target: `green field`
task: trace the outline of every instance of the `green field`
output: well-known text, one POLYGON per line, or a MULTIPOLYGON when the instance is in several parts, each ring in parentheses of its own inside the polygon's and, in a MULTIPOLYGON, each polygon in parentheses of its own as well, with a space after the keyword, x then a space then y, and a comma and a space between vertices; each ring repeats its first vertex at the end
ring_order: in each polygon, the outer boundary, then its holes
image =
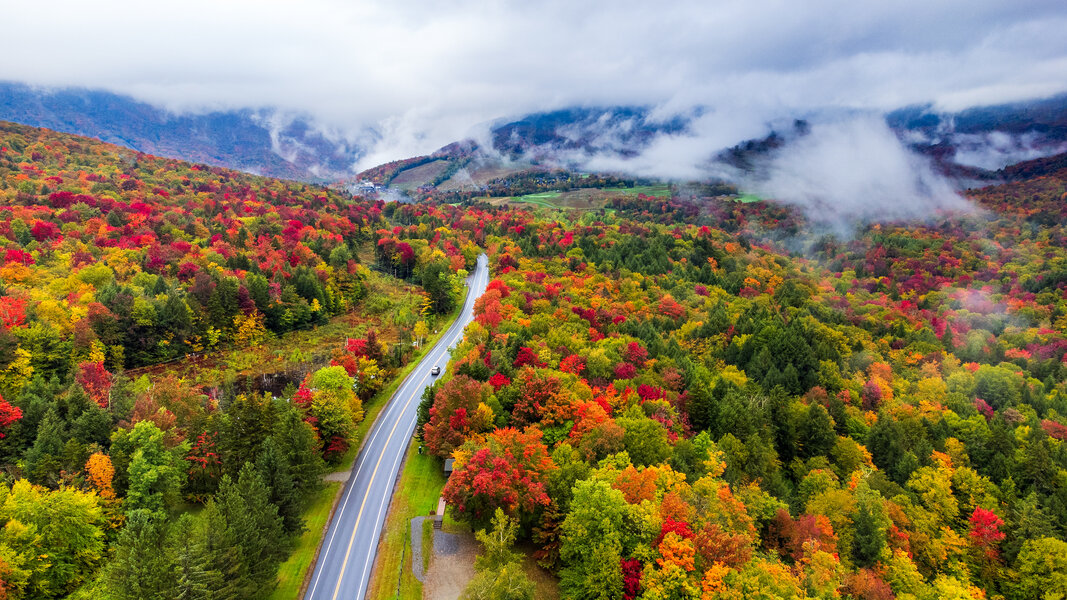
POLYGON ((670 187, 667 185, 662 185, 640 186, 636 186, 632 188, 618 188, 613 191, 635 195, 642 194, 659 198, 669 198, 671 195, 670 187))
POLYGON ((563 194, 560 192, 541 192, 543 193, 532 194, 511 198, 510 202, 533 204, 550 208, 559 208, 559 205, 549 202, 558 198, 563 194))
POLYGON ((612 188, 580 188, 563 192, 559 191, 542 192, 520 196, 489 198, 484 199, 489 202, 495 204, 527 204, 552 209, 596 209, 603 208, 610 199, 622 196, 634 197, 640 194, 656 198, 669 198, 671 194, 670 186, 664 184, 656 185, 612 188))

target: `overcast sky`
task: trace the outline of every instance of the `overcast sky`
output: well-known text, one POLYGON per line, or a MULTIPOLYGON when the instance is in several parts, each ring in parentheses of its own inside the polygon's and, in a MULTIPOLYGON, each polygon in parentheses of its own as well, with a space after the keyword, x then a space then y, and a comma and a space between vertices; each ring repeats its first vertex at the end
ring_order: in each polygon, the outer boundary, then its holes
POLYGON ((718 116, 711 123, 745 132, 745 124, 812 109, 838 107, 882 110, 929 101, 948 109, 1046 96, 1067 90, 1067 8, 1065 0, 855 0, 541 1, 397 0, 391 1, 271 0, 188 0, 177 2, 2 0, 5 60, 0 61, 0 79, 43 85, 104 88, 179 110, 272 106, 310 114, 323 124, 352 132, 371 125, 391 139, 398 155, 429 151, 494 118, 571 105, 653 104, 667 113, 698 105, 711 106, 718 116))

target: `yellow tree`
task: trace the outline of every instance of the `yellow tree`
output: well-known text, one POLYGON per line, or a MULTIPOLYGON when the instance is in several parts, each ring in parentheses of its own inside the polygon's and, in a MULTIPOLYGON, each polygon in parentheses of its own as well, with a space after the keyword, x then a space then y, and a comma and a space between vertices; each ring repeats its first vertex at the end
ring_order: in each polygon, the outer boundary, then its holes
POLYGON ((417 345, 421 347, 423 339, 427 336, 429 332, 427 324, 424 320, 420 320, 414 325, 413 333, 417 341, 417 345))
POLYGON ((237 347, 254 347, 263 342, 267 335, 267 331, 264 325, 264 319, 262 314, 257 311, 249 313, 240 313, 235 316, 233 321, 234 329, 234 342, 237 347))

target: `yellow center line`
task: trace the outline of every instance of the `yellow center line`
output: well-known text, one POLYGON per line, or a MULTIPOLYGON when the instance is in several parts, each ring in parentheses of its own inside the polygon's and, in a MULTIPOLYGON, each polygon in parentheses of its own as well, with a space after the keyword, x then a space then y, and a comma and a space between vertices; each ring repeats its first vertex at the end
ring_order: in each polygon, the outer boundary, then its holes
MULTIPOLYGON (((340 572, 337 579, 335 590, 332 596, 332 600, 336 600, 338 596, 350 555, 367 500, 370 494, 373 483, 385 454, 384 450, 380 455, 373 471, 357 516, 357 520, 353 529, 340 572)), ((399 424, 402 419, 397 419, 384 445, 383 450, 387 448, 399 424)), ((405 404, 404 409, 408 407, 415 394, 411 394, 405 404)), ((417 387, 422 386, 429 374, 427 373, 420 381, 417 387)))
MULTIPOLYGON (((370 553, 368 553, 365 559, 361 576, 359 588, 362 584, 366 575, 367 568, 370 562, 370 553)), ((451 339, 447 342, 449 346, 460 337, 465 329, 465 325, 461 330, 452 335, 451 339)), ((395 467, 397 461, 407 452, 405 447, 394 460, 393 466, 395 467)), ((388 504, 384 502, 380 504, 377 518, 380 518, 382 509, 388 504)))

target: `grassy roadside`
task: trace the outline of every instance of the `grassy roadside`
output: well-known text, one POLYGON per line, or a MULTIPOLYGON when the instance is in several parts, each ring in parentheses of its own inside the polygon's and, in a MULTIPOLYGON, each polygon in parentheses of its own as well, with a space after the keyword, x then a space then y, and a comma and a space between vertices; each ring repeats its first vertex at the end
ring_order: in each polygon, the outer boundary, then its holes
MULTIPOLYGON (((430 455, 417 453, 418 442, 412 439, 397 488, 390 506, 383 537, 380 543, 367 596, 368 600, 420 600, 423 596, 423 584, 414 577, 412 569, 411 520, 418 516, 426 516, 436 509, 438 499, 446 481, 442 469, 442 461, 430 455)), ((558 600, 560 596, 558 579, 539 565, 533 557, 535 548, 530 542, 516 547, 523 555, 523 568, 535 586, 535 598, 546 600, 558 600)), ((432 520, 426 519, 421 530, 424 572, 428 568, 432 550, 432 520)), ((468 524, 455 521, 446 513, 443 531, 474 537, 468 524)))
POLYGON ((277 586, 271 596, 271 600, 292 600, 297 598, 308 568, 321 539, 336 497, 342 488, 341 482, 327 482, 323 488, 317 493, 304 515, 306 529, 297 541, 291 555, 279 568, 277 579, 277 586))
MULTIPOLYGON (((372 600, 400 599, 405 600, 417 600, 422 598, 422 585, 412 574, 412 557, 410 520, 417 516, 429 515, 436 507, 441 490, 446 482, 440 460, 428 454, 417 454, 418 441, 412 440, 407 453, 399 484, 390 506, 386 522, 384 536, 380 542, 367 597, 372 600)), ((429 557, 429 548, 425 544, 428 537, 423 530, 424 560, 429 557)))
MULTIPOLYGON (((270 600, 292 600, 299 597, 301 587, 309 572, 312 561, 322 541, 330 515, 343 489, 342 483, 330 482, 320 492, 304 515, 307 528, 289 557, 279 568, 277 587, 270 600)), ((465 296, 444 320, 437 333, 429 336, 421 348, 416 350, 408 364, 398 372, 391 382, 365 404, 365 418, 356 429, 352 445, 336 469, 338 471, 350 471, 367 436, 378 416, 404 380, 418 364, 428 348, 433 347, 457 319, 463 307, 465 296)))

